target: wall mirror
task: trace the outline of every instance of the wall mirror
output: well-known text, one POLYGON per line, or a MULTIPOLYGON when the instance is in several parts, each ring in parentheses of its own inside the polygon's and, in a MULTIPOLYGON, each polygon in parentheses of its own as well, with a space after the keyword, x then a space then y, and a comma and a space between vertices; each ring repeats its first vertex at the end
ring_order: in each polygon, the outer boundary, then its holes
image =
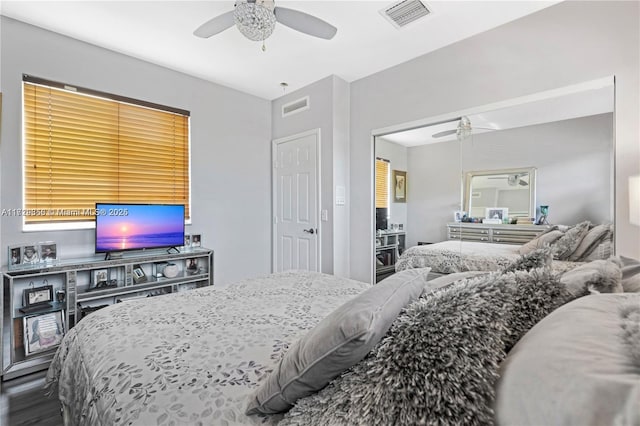
POLYGON ((509 218, 535 218, 536 212, 536 194, 535 190, 536 180, 536 168, 519 168, 513 169, 474 171, 465 173, 464 210, 468 217, 480 218, 487 217, 487 208, 505 208, 509 218))
POLYGON ((393 256, 377 259, 376 234, 389 232, 402 232, 404 248, 447 240, 447 224, 455 221, 457 212, 472 210, 471 216, 485 217, 484 209, 471 198, 471 207, 465 197, 484 185, 482 173, 489 170, 502 179, 486 179, 509 185, 510 180, 523 188, 520 180, 528 183, 528 205, 510 207, 510 215, 538 218, 540 204, 549 206, 547 223, 572 225, 588 219, 593 223, 614 223, 614 85, 613 76, 470 109, 457 111, 421 121, 380 130, 374 134, 374 161, 384 162, 384 167, 376 168, 375 180, 382 181, 382 190, 391 194, 389 187, 393 170, 406 172, 406 202, 395 202, 391 196, 383 200, 376 194, 375 201, 378 205, 372 215, 377 226, 372 230, 374 266, 382 262, 393 262, 393 256), (528 182, 524 176, 513 177, 511 171, 531 170, 528 182), (469 174, 473 175, 472 186, 474 191, 465 191, 469 174))

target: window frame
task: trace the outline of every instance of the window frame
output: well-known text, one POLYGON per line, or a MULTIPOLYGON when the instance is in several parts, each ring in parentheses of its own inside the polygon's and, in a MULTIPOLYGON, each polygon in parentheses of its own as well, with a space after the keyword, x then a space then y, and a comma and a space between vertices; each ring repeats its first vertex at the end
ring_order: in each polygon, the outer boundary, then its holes
MULTIPOLYGON (((23 74, 21 89, 21 117, 22 121, 21 130, 21 201, 22 231, 27 232, 95 229, 95 220, 87 220, 33 223, 27 223, 27 163, 27 127, 25 105, 25 83, 33 84, 76 93, 125 104, 186 116, 187 129, 186 134, 187 164, 187 201, 185 205, 190 214, 185 220, 185 225, 190 225, 192 221, 192 166, 191 143, 191 111, 109 93, 63 83, 23 74)), ((139 200, 138 203, 154 203, 148 200, 139 200)))

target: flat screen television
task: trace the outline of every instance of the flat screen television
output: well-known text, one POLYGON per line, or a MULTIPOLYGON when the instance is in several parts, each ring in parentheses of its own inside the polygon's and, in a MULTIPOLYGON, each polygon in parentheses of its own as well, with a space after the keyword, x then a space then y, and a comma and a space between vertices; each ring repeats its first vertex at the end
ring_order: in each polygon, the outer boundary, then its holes
POLYGON ((96 203, 95 242, 95 253, 107 253, 131 250, 178 247, 184 245, 185 219, 185 210, 184 205, 165 204, 133 204, 111 203, 96 203))
POLYGON ((376 208, 376 230, 384 230, 388 229, 388 209, 386 208, 376 208))

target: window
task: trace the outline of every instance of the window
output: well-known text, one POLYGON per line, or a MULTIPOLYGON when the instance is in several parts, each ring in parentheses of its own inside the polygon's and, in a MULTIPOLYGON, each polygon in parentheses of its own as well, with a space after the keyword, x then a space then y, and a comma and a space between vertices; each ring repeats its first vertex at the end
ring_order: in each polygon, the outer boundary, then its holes
POLYGON ((375 208, 389 208, 389 161, 381 158, 376 158, 375 167, 375 208))
POLYGON ((113 203, 185 204, 185 218, 189 219, 190 195, 189 112, 53 82, 24 75, 23 80, 24 154, 24 189, 25 225, 45 225, 43 229, 53 229, 69 222, 83 228, 82 223, 94 223, 93 211, 96 202, 113 203))

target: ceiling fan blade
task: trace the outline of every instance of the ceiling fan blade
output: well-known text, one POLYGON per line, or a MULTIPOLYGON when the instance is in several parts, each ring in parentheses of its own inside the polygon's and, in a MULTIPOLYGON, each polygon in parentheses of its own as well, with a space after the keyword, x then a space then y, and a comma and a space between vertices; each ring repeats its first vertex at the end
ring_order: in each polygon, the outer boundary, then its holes
POLYGON ((274 13, 277 21, 290 28, 309 35, 325 39, 332 39, 335 35, 337 31, 337 28, 326 22, 314 16, 296 10, 275 6, 274 13))
POLYGON ((203 24, 194 31, 193 35, 203 38, 208 38, 225 30, 229 28, 234 25, 234 12, 233 10, 213 18, 203 24))
POLYGON ((439 132, 436 133, 432 135, 433 138, 437 138, 446 136, 450 135, 455 134, 457 133, 457 129, 453 129, 451 130, 447 130, 439 132))

